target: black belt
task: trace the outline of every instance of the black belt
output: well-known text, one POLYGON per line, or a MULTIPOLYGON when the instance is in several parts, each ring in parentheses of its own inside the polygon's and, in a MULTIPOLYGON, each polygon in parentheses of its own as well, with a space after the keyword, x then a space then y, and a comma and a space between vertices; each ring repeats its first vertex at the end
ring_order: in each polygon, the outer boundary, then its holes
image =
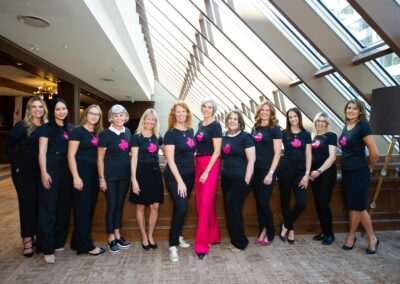
POLYGON ((58 151, 54 152, 49 152, 49 154, 60 155, 64 155, 62 156, 68 155, 66 153, 56 152, 58 151))
POLYGON ((197 157, 208 156, 212 156, 212 153, 196 153, 195 157, 196 156, 197 157))

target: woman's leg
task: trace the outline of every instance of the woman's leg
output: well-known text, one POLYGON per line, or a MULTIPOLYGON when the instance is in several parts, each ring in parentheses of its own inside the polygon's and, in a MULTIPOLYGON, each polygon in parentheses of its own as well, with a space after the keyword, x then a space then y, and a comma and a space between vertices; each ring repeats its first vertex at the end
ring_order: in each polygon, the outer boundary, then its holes
POLYGON ((149 224, 148 233, 148 237, 149 243, 154 244, 155 244, 154 238, 153 234, 155 229, 158 218, 159 207, 159 203, 154 203, 150 205, 149 224))
POLYGON ((146 232, 145 223, 145 212, 146 206, 142 204, 137 204, 136 207, 136 217, 141 234, 141 240, 143 245, 147 246, 149 242, 146 232))

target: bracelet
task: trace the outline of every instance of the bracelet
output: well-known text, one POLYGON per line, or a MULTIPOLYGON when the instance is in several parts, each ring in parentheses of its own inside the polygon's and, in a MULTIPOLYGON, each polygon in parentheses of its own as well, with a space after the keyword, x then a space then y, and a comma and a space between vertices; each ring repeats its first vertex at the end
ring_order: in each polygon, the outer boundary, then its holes
POLYGON ((318 169, 317 168, 317 172, 320 174, 322 174, 322 170, 318 169))
POLYGON ((269 174, 273 175, 274 173, 274 171, 270 171, 269 174))
POLYGON ((104 176, 99 176, 98 179, 100 180, 104 179, 104 176))
POLYGON ((305 172, 305 175, 310 175, 310 172, 305 172))

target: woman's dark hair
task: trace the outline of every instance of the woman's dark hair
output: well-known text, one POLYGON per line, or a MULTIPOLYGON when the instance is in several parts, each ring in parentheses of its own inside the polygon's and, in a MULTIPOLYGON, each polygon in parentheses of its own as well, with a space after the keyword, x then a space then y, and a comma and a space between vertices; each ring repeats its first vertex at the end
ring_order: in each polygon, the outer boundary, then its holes
POLYGON ((240 130, 244 130, 245 128, 245 122, 242 113, 238 110, 231 110, 227 115, 225 119, 225 125, 228 130, 228 121, 231 115, 234 113, 238 115, 239 128, 240 130))
POLYGON ((289 120, 289 112, 295 112, 299 119, 299 127, 301 130, 305 130, 303 126, 302 117, 302 115, 299 109, 295 107, 291 108, 286 112, 286 127, 284 131, 285 135, 288 137, 292 134, 290 121, 289 120))
MULTIPOLYGON (((68 110, 68 106, 65 100, 60 97, 56 97, 58 98, 55 98, 50 101, 49 114, 49 124, 52 126, 56 126, 55 117, 55 108, 57 104, 59 102, 64 104, 67 108, 68 110)), ((64 119, 64 123, 63 127, 66 131, 69 120, 69 113, 64 119)))

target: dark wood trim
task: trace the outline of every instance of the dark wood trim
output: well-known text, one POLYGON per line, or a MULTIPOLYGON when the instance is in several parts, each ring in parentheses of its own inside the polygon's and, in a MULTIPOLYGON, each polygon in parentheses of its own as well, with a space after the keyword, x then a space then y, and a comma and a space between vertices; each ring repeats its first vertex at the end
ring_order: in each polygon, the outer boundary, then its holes
POLYGON ((369 61, 383 56, 389 54, 393 52, 391 48, 386 44, 386 43, 382 42, 377 45, 375 45, 371 48, 368 48, 362 51, 357 55, 353 58, 352 62, 354 65, 358 65, 369 61))
POLYGON ((38 90, 38 89, 34 87, 18 82, 8 79, 9 78, 0 77, 0 86, 12 89, 23 92, 34 94, 32 93, 38 90))
POLYGON ((331 74, 335 72, 335 69, 330 64, 326 64, 316 72, 314 73, 314 77, 317 78, 323 77, 327 75, 331 74))

